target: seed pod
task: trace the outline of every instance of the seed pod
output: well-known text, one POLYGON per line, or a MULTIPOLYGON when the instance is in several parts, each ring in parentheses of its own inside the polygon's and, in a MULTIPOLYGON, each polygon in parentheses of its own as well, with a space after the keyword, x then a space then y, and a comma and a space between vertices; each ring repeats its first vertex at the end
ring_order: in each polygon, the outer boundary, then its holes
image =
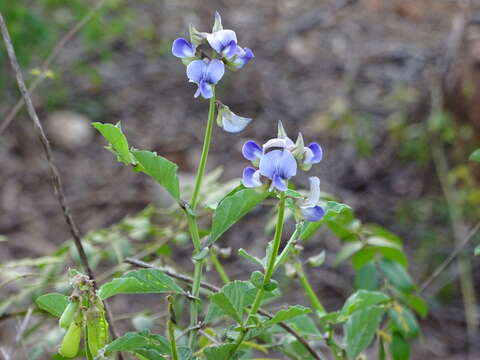
POLYGON ((69 327, 76 313, 79 306, 79 302, 77 301, 72 301, 74 302, 69 302, 69 303, 62 314, 59 320, 59 326, 66 329, 69 327))
POLYGON ((104 312, 96 307, 90 309, 86 316, 87 316, 86 327, 87 336, 86 342, 91 355, 95 357, 100 349, 106 345, 108 333, 108 324, 104 316, 104 312))
POLYGON ((67 358, 72 358, 76 356, 79 350, 80 341, 81 337, 81 328, 76 321, 72 321, 63 339, 59 349, 59 354, 67 358))

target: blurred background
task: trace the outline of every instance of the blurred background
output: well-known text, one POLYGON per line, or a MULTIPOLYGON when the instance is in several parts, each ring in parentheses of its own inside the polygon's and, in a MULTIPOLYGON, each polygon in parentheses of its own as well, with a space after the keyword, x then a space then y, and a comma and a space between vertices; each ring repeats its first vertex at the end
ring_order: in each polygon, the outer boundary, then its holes
MULTIPOLYGON (((322 189, 352 207, 363 222, 380 224, 403 239, 409 255, 411 272, 418 285, 427 280, 437 266, 460 244, 480 216, 480 167, 468 161, 468 156, 480 143, 480 15, 478 3, 449 0, 247 0, 243 1, 83 0, 0 0, 0 5, 27 81, 37 83, 32 97, 50 140, 72 212, 83 234, 113 225, 153 203, 162 208, 169 203, 149 179, 119 164, 104 147, 105 141, 89 124, 94 121, 120 123, 132 146, 157 152, 177 163, 185 177, 193 176, 201 150, 208 103, 193 96, 195 86, 187 83, 184 66, 170 53, 172 40, 180 36, 187 37, 190 22, 200 31, 210 31, 215 9, 221 13, 224 27, 236 30, 241 45, 252 49, 256 58, 241 71, 226 75, 218 88, 217 96, 237 114, 255 119, 241 134, 229 134, 215 128, 208 169, 223 168, 219 182, 236 181, 246 163, 239 151, 248 138, 261 143, 275 134, 279 119, 293 139, 300 130, 307 141, 317 141, 324 147, 324 160, 311 171, 322 180, 322 189), (51 54, 55 56, 44 71, 42 64, 51 54)), ((4 48, 0 49, 0 262, 49 256, 70 236, 52 190, 50 176, 41 145, 24 108, 11 116, 19 94, 4 48)), ((467 318, 471 336, 478 335, 480 274, 480 258, 471 256, 478 234, 463 248, 467 259, 465 267, 453 263, 422 292, 430 306, 430 315, 422 323, 422 333, 414 345, 413 358, 458 359, 476 358, 468 344, 467 318), (466 313, 463 295, 466 291, 470 302, 466 313), (460 277, 473 287, 461 289, 460 277)), ((326 230, 304 245, 312 254, 326 249, 327 264, 310 272, 312 280, 328 310, 337 309, 352 290, 352 269, 347 263, 335 266, 333 259, 341 245, 326 230)), ((224 236, 219 246, 232 248, 232 255, 223 261, 231 278, 246 278, 254 267, 236 254, 240 246, 258 254, 268 240, 268 234, 257 230, 270 216, 259 211, 224 236)), ((188 241, 174 245, 172 257, 190 269, 188 241)), ((0 338, 7 338, 13 322, 6 318, 0 324, 0 338)), ((130 300, 115 301, 114 311, 123 311, 130 300)), ((207 275, 213 283, 221 283, 213 271, 207 275)), ((292 292, 287 295, 294 301, 306 303, 292 292)), ((128 330, 128 321, 118 327, 128 330)))

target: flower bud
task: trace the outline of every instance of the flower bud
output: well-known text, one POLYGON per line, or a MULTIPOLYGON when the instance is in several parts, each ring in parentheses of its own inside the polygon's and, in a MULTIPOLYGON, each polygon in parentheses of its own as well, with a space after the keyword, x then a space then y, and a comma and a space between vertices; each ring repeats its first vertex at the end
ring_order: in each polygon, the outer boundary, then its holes
POLYGON ((215 32, 223 30, 222 20, 220 15, 218 11, 215 12, 215 17, 214 26, 213 24, 212 32, 215 32))
POLYGON ((59 354, 67 358, 72 358, 76 356, 79 350, 80 341, 81 337, 81 328, 76 321, 72 321, 63 339, 59 349, 59 354))
POLYGON ((69 327, 78 309, 79 305, 79 301, 75 300, 77 301, 71 301, 67 306, 61 316, 59 320, 59 326, 66 329, 69 327))
POLYGON ((230 110, 229 107, 221 103, 218 103, 218 107, 217 124, 225 131, 231 133, 237 133, 243 130, 252 120, 251 118, 242 117, 237 115, 230 110))
POLYGON ((206 37, 207 33, 201 32, 196 29, 191 23, 189 26, 189 29, 190 41, 193 45, 198 46, 202 44, 206 43, 206 37))

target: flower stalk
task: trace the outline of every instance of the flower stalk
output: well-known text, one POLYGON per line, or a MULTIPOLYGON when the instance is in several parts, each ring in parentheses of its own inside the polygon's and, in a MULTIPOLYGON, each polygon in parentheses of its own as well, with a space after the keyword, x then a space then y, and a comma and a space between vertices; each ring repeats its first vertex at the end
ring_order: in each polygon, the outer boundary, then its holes
MULTIPOLYGON (((202 152, 196 178, 195 185, 190 205, 193 211, 197 208, 198 202, 205 171, 212 136, 215 113, 215 90, 213 86, 213 95, 210 99, 210 102, 208 116, 202 152)), ((194 255, 198 254, 201 248, 200 238, 199 234, 198 225, 196 217, 189 214, 187 214, 188 224, 190 233, 194 247, 194 255)), ((193 284, 192 285, 192 296, 198 298, 199 296, 203 270, 203 260, 195 260, 193 284)), ((192 301, 190 308, 190 328, 195 329, 198 322, 199 302, 197 301, 192 301)), ((195 346, 197 335, 197 330, 192 330, 189 335, 189 346, 192 350, 195 346)))

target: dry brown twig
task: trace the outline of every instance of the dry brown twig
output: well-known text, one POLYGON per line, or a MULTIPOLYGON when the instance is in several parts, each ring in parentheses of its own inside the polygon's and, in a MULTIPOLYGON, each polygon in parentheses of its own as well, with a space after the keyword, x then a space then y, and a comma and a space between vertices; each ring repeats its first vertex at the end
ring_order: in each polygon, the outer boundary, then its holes
MULTIPOLYGON (((174 278, 181 281, 191 284, 193 281, 190 277, 186 276, 165 268, 156 266, 133 258, 126 258, 124 261, 129 264, 142 268, 150 268, 157 269, 174 278)), ((306 340, 291 327, 287 324, 283 322, 280 322, 279 325, 280 326, 296 338, 308 351, 314 358, 318 360, 322 360, 323 358, 320 354, 315 351, 306 340)), ((206 282, 201 282, 200 286, 203 288, 213 292, 217 292, 221 290, 214 285, 206 282)), ((260 314, 269 318, 269 319, 274 318, 272 314, 268 312, 263 310, 259 310, 260 314)))
MULTIPOLYGON (((60 175, 54 161, 52 150, 50 143, 44 131, 33 104, 29 93, 26 87, 23 77, 5 21, 0 11, 0 29, 12 68, 15 74, 18 86, 24 101, 27 106, 28 113, 37 131, 46 156, 53 183, 54 192, 57 199, 62 210, 63 215, 71 233, 83 267, 96 286, 93 272, 90 266, 81 241, 80 233, 76 224, 70 213, 69 207, 66 201, 63 185, 60 175)), ((114 327, 110 311, 105 302, 107 319, 110 324, 110 327, 113 338, 117 338, 117 334, 114 327)))
MULTIPOLYGON (((89 12, 82 18, 61 38, 47 57, 40 66, 40 75, 34 79, 28 89, 28 91, 31 95, 46 77, 47 79, 46 73, 49 67, 69 41, 79 32, 81 28, 91 20, 95 14, 104 4, 106 0, 100 0, 95 6, 91 8, 89 12)), ((11 123, 22 108, 25 103, 23 97, 20 98, 12 109, 8 112, 0 126, 0 137, 11 123)))

